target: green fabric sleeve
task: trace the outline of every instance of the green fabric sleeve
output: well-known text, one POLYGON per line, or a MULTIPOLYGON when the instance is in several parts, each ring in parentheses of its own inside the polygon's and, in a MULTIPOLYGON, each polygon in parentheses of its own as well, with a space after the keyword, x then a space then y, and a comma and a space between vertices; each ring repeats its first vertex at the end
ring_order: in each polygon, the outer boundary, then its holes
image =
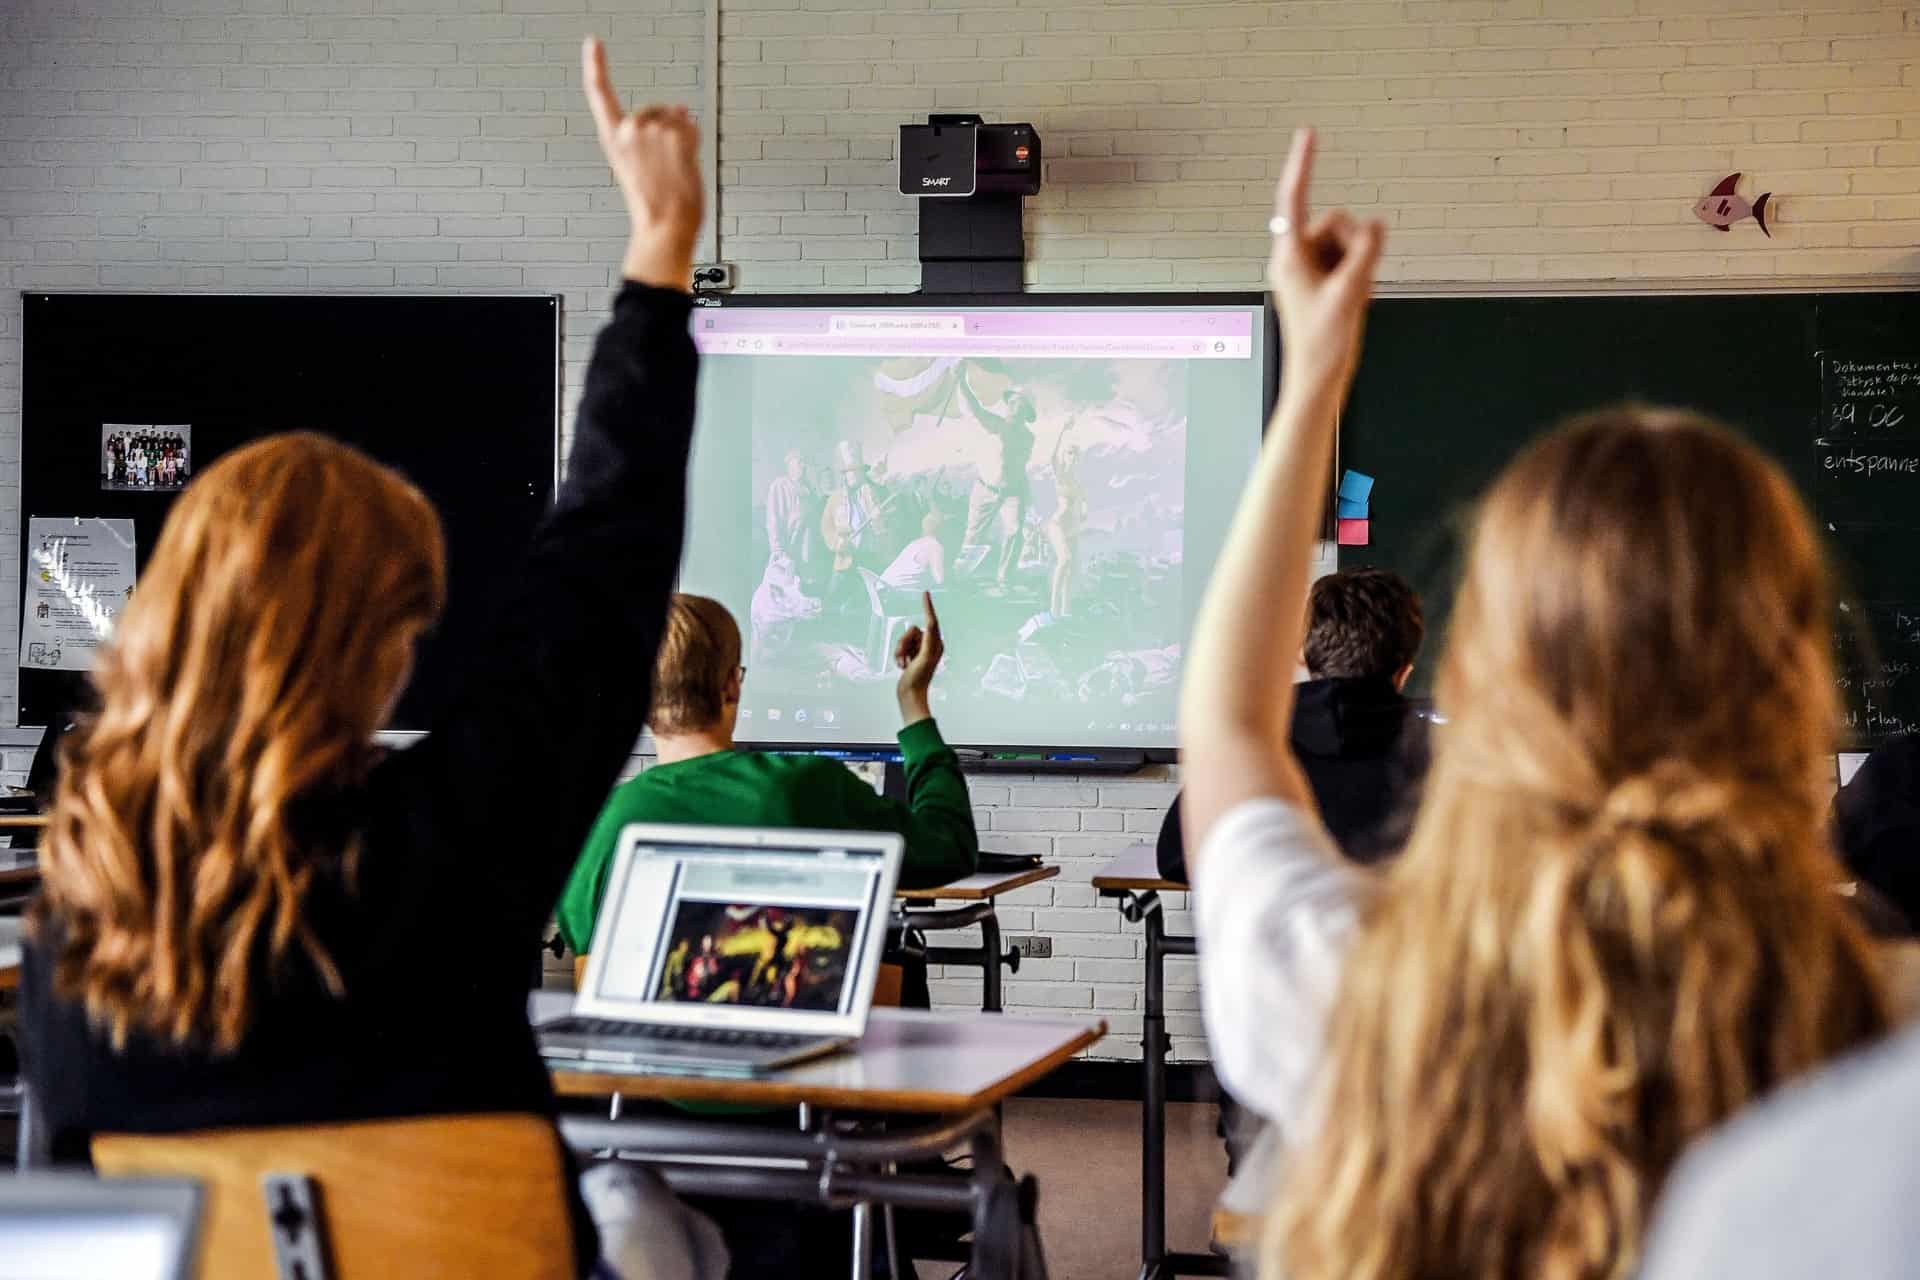
POLYGON ((632 808, 623 786, 615 789, 593 826, 563 890, 555 914, 561 937, 576 955, 588 953, 620 830, 633 818, 628 811, 632 808))
POLYGON ((845 769, 838 770, 853 784, 847 791, 851 825, 861 829, 897 832, 905 839, 905 855, 899 882, 900 888, 928 888, 943 885, 976 872, 979 848, 968 791, 955 754, 945 743, 931 718, 903 728, 899 734, 907 786, 906 805, 877 795, 845 769))

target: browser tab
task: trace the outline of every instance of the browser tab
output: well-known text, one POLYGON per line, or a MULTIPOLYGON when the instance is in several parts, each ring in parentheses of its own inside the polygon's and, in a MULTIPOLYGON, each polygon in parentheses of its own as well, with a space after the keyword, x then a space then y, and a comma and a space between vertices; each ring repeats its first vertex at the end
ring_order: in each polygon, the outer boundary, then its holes
POLYGON ((867 313, 854 315, 833 315, 829 323, 829 333, 845 335, 960 336, 966 332, 964 317, 957 315, 867 313))

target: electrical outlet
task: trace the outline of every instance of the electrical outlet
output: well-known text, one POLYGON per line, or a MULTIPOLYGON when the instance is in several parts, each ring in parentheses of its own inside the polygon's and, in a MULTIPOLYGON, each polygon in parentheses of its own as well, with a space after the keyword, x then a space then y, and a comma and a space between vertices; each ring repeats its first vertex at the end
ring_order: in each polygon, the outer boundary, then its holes
POLYGON ((735 287, 735 266, 729 263, 704 263, 696 265, 693 278, 695 292, 718 292, 729 291, 735 287))
POLYGON ((1035 959, 1052 958, 1052 939, 1046 936, 1030 935, 1013 935, 1008 940, 1011 947, 1023 957, 1035 959))

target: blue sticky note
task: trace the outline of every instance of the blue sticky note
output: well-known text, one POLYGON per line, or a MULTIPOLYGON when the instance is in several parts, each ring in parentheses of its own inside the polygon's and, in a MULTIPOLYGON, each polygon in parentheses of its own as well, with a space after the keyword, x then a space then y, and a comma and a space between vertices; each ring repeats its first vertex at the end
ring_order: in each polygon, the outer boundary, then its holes
POLYGON ((1374 484, 1374 477, 1348 469, 1344 473, 1337 493, 1341 499, 1359 503, 1367 503, 1374 484))
POLYGON ((1369 503, 1365 501, 1355 501, 1340 497, 1337 502, 1337 519, 1366 519, 1369 515, 1369 503))

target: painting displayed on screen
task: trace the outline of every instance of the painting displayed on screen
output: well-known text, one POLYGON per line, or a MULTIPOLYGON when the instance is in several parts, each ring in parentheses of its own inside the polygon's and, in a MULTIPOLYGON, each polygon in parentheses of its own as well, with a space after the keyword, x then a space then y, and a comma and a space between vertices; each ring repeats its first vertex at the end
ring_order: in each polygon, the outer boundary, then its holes
POLYGON ((923 624, 923 592, 934 598, 948 653, 933 687, 934 708, 949 742, 1172 745, 1181 659, 1193 605, 1257 443, 1261 392, 1257 307, 1233 312, 1170 309, 1159 314, 1027 309, 950 315, 752 311, 695 317, 703 352, 742 359, 709 361, 700 440, 683 588, 719 597, 740 617, 747 655, 739 731, 745 741, 884 742, 892 738, 893 653, 909 627, 923 624))
POLYGON ((652 999, 673 1003, 695 1002, 806 1011, 838 1012, 848 972, 858 915, 852 910, 704 901, 684 898, 677 902, 669 930, 668 949, 652 999))
POLYGON ((952 638, 946 687, 1065 715, 1112 694, 1131 695, 1142 719, 1169 719, 1180 648, 1181 530, 1187 412, 1185 366, 1171 361, 1057 363, 944 357, 762 365, 753 426, 754 518, 763 562, 748 616, 748 665, 777 687, 807 688, 848 704, 897 678, 891 654, 908 626, 922 621, 922 592, 930 592, 952 638), (779 406, 839 397, 848 378, 863 383, 891 432, 879 448, 788 415, 779 406))
POLYGON ((114 491, 174 491, 183 488, 192 475, 192 429, 189 425, 113 424, 102 424, 99 469, 101 490, 114 491))

